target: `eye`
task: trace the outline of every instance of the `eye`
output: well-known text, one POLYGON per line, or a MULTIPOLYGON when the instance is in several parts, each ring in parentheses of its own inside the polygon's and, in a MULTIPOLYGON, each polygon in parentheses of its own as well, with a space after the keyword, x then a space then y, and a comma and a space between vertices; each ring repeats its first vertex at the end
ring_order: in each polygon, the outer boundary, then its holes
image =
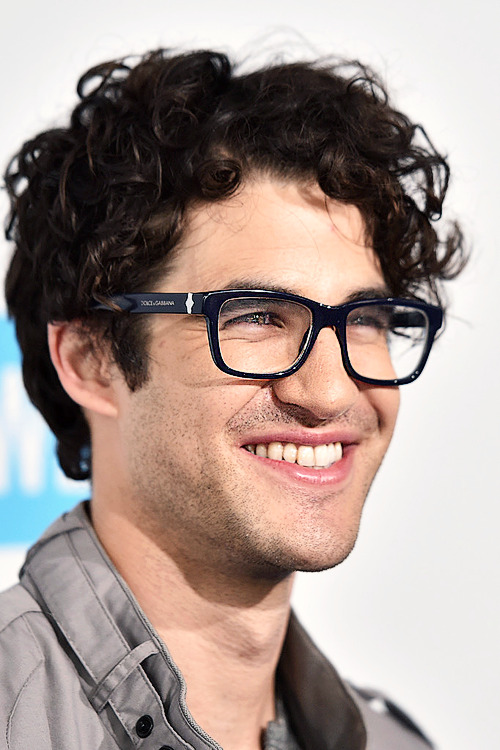
POLYGON ((407 342, 411 347, 415 344, 420 345, 422 340, 427 337, 427 325, 425 316, 419 311, 413 310, 402 305, 369 305, 357 308, 350 313, 347 320, 347 337, 350 345, 367 343, 381 345, 390 349, 399 345, 395 342, 407 342))
POLYGON ((231 326, 247 324, 258 326, 268 326, 273 325, 280 326, 284 325, 277 315, 269 311, 253 311, 235 317, 224 320, 223 325, 224 328, 231 326))
POLYGON ((278 338, 281 346, 285 344, 296 351, 301 341, 311 325, 311 313, 307 308, 300 304, 279 298, 252 298, 240 297, 230 299, 223 304, 220 310, 218 324, 219 337, 227 340, 232 339, 275 342, 269 345, 277 344, 278 338))
POLYGON ((392 328, 391 321, 391 316, 389 312, 386 312, 380 309, 374 309, 376 310, 359 311, 353 316, 349 316, 348 323, 349 326, 361 326, 373 328, 373 329, 386 331, 392 328))
POLYGON ((274 327, 282 327, 286 325, 288 320, 292 315, 293 306, 279 301, 259 298, 254 299, 242 298, 235 298, 225 302, 219 313, 219 326, 221 330, 233 327, 249 326, 253 328, 274 327))

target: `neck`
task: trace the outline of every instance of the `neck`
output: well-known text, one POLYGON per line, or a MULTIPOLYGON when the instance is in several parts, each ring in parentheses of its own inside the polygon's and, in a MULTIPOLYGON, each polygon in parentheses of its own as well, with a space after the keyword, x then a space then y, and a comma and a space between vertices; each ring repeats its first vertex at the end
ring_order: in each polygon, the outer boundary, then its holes
POLYGON ((94 504, 92 513, 95 529, 116 567, 131 589, 183 675, 187 686, 187 705, 196 722, 226 750, 260 750, 262 731, 275 714, 275 673, 288 623, 292 576, 273 581, 254 576, 245 578, 234 571, 212 569, 205 560, 202 564, 161 548, 151 537, 121 515, 101 514, 98 505, 94 504))

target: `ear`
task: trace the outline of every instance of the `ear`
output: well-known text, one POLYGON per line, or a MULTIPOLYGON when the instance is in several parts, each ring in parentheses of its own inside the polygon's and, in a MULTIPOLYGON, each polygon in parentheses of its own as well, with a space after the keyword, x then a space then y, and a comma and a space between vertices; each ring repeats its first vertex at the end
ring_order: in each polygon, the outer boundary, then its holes
POLYGON ((71 398, 83 408, 105 416, 115 417, 118 412, 114 381, 118 376, 113 371, 107 351, 95 347, 90 337, 83 332, 77 322, 52 323, 48 324, 48 343, 52 361, 63 387, 71 398))

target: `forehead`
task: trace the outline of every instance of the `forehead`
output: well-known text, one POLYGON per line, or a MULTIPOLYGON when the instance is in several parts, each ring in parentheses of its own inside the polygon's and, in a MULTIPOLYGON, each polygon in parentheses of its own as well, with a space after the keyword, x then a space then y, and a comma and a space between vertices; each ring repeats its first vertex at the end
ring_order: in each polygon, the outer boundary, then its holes
POLYGON ((340 203, 326 197, 318 187, 264 180, 259 180, 245 185, 236 196, 214 204, 204 204, 191 211, 185 233, 168 276, 161 286, 167 291, 205 291, 247 285, 279 286, 293 292, 334 304, 338 297, 360 289, 384 285, 377 256, 370 245, 362 215, 355 206, 340 203))

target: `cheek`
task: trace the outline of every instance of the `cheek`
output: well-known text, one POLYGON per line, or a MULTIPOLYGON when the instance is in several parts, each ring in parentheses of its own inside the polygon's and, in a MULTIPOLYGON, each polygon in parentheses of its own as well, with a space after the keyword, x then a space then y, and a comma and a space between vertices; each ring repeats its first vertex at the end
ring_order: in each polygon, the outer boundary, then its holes
POLYGON ((162 434, 168 438, 175 438, 176 442, 190 443, 196 452, 205 452, 208 446, 218 442, 223 443, 231 433, 230 426, 235 417, 257 398, 261 390, 261 386, 247 381, 238 380, 224 374, 217 369, 192 368, 181 368, 177 370, 173 367, 168 373, 162 372, 161 380, 155 377, 155 383, 146 388, 150 392, 141 399, 144 410, 152 422, 163 422, 162 434))
POLYGON ((400 401, 400 395, 399 388, 389 388, 370 388, 367 392, 367 396, 371 406, 377 414, 380 430, 381 432, 385 433, 389 440, 394 429, 399 409, 400 401))

